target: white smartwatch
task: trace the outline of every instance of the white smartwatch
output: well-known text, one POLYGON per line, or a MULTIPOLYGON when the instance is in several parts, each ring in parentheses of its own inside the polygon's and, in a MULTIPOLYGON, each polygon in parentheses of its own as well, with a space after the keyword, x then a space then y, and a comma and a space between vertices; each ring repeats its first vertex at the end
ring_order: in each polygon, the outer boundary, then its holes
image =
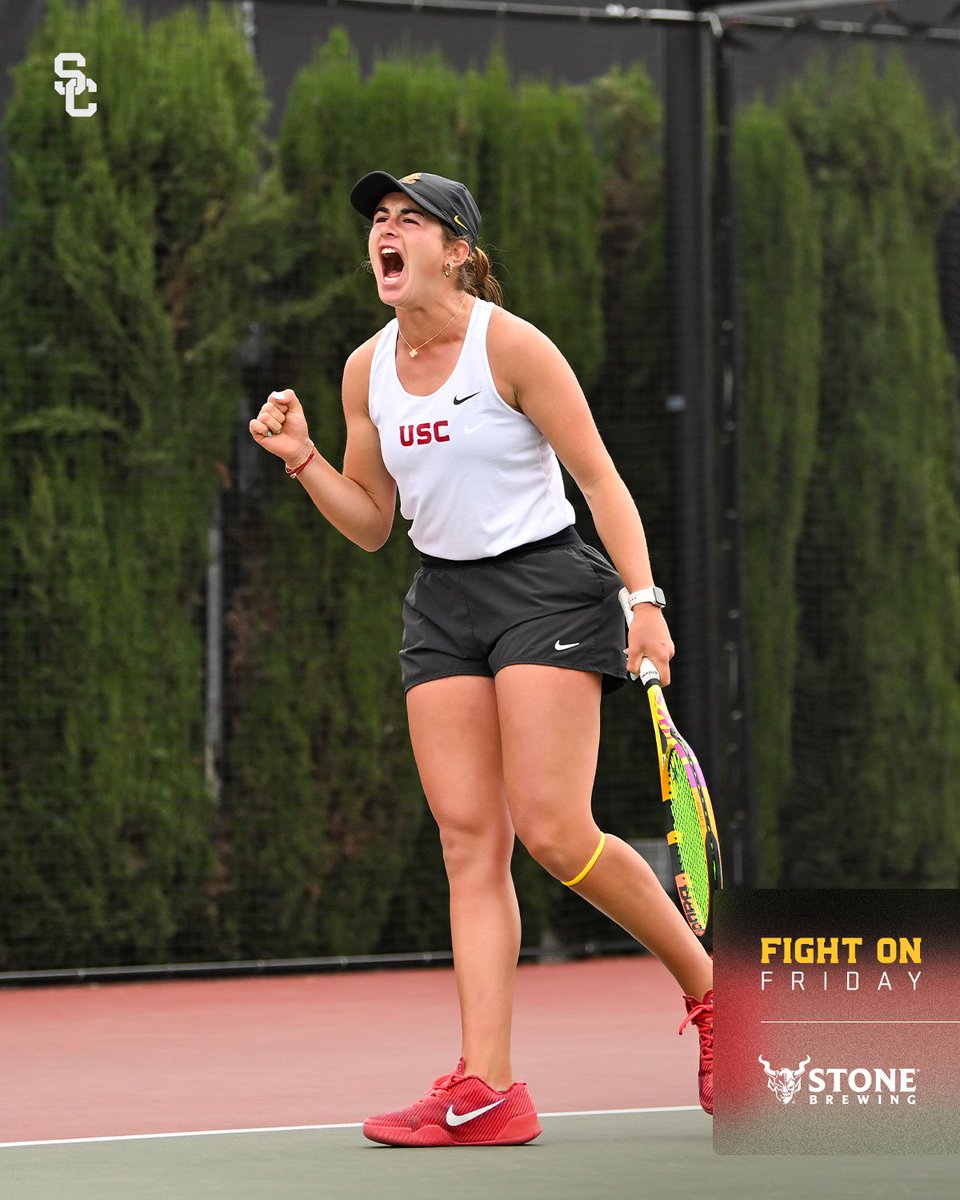
POLYGON ((640 603, 650 603, 661 609, 665 608, 666 604, 664 593, 658 586, 652 586, 651 587, 629 593, 627 600, 628 607, 632 610, 634 606, 640 603))

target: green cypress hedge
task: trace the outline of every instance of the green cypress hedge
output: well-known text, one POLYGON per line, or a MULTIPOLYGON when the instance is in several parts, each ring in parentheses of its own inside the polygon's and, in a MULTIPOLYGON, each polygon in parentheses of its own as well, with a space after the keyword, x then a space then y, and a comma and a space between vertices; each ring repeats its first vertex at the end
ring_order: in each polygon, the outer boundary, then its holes
POLYGON ((760 885, 771 886, 779 879, 781 860, 779 825, 783 801, 793 777, 792 734, 798 645, 797 548, 816 448, 822 308, 822 277, 818 211, 801 149, 781 113, 756 102, 741 112, 735 125, 734 167, 738 185, 738 256, 745 353, 742 399, 743 527, 751 711, 756 714, 749 746, 760 885))
POLYGON ((960 190, 956 133, 931 117, 920 87, 896 56, 881 69, 871 53, 861 53, 830 70, 823 64, 784 96, 782 110, 803 152, 819 209, 823 281, 816 457, 808 481, 802 531, 796 554, 799 648, 793 727, 793 774, 780 822, 785 883, 957 886, 960 855, 960 517, 958 513, 956 367, 948 349, 939 304, 934 245, 939 221, 960 190))
POLYGON ((264 103, 261 86, 232 17, 216 8, 203 20, 190 10, 148 28, 116 0, 100 0, 81 10, 56 0, 21 67, 5 122, 9 161, 9 218, 0 247, 0 426, 4 430, 0 567, 7 661, 2 721, 4 830, 0 863, 0 962, 19 967, 154 961, 212 949, 213 811, 204 778, 201 607, 206 526, 241 397, 235 351, 242 329, 237 315, 250 308, 255 263, 250 260, 264 103), (50 83, 50 63, 64 46, 82 46, 98 90, 99 113, 72 121, 50 83))

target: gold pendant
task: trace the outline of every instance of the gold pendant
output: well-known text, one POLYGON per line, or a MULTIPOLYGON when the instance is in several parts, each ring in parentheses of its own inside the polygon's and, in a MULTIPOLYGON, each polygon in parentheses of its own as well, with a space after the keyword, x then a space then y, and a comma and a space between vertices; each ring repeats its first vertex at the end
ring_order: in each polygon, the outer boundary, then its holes
POLYGON ((416 357, 418 352, 416 349, 411 349, 409 353, 409 357, 412 359, 416 357))

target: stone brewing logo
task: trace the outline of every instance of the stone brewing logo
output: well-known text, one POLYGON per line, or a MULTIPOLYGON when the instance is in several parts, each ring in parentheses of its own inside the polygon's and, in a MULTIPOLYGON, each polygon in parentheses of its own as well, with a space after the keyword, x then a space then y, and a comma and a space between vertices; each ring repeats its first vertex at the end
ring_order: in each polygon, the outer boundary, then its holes
POLYGON ((796 1069, 785 1067, 774 1069, 762 1055, 757 1058, 766 1073, 768 1088, 782 1105, 789 1105, 802 1089, 806 1075, 807 1104, 812 1105, 839 1106, 880 1104, 899 1105, 902 1098, 907 1105, 916 1105, 916 1067, 812 1067, 806 1070, 812 1058, 805 1056, 796 1069))

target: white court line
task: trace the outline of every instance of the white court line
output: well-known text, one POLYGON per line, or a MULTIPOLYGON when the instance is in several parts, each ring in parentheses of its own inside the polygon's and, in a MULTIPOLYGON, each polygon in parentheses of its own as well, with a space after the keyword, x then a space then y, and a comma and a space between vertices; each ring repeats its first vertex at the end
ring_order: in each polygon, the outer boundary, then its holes
MULTIPOLYGON (((25 1141, 0 1142, 0 1149, 66 1145, 90 1144, 218 1136, 363 1128, 361 1122, 348 1123, 308 1125, 277 1127, 261 1127, 171 1132, 25 1141)), ((542 1118, 550 1118, 650 1114, 674 1112, 700 1111, 700 1106, 683 1106, 605 1110, 591 1110, 544 1113, 538 1114, 542 1118)))

